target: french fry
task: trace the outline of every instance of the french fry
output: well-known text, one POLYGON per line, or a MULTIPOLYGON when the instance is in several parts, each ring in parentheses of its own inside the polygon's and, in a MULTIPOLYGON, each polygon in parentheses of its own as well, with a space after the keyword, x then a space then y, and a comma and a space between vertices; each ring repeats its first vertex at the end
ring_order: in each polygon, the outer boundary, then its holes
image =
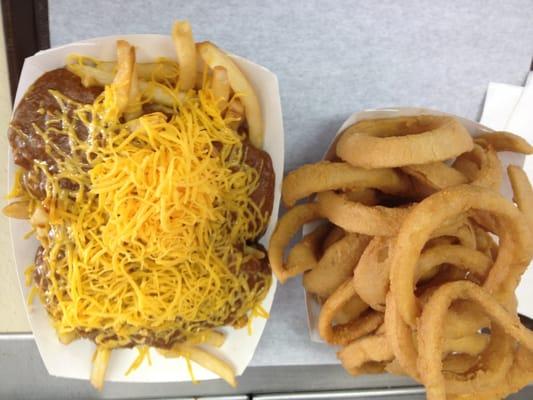
POLYGON ((48 214, 45 209, 41 206, 37 206, 31 216, 30 221, 33 227, 44 227, 48 224, 49 218, 48 214))
POLYGON ((172 37, 175 47, 180 69, 178 83, 178 88, 182 91, 187 91, 194 88, 196 80, 197 63, 196 60, 196 49, 191 27, 188 21, 176 21, 172 30, 172 37))
POLYGON ((105 376, 111 353, 111 349, 101 347, 97 347, 94 358, 93 363, 90 380, 91 384, 98 390, 102 390, 105 378, 105 376))
POLYGON ((30 219, 29 210, 29 201, 16 201, 11 203, 4 207, 2 211, 4 215, 10 218, 23 219, 30 219))
MULTIPOLYGON (((179 67, 176 62, 164 59, 159 61, 148 63, 137 63, 137 72, 139 79, 161 81, 168 79, 173 79, 177 77, 179 72, 179 67)), ((117 62, 100 62, 99 64, 93 65, 96 69, 107 72, 115 73, 117 65, 117 62)))
POLYGON ((127 42, 123 40, 117 40, 117 72, 113 80, 112 84, 115 88, 116 93, 115 102, 117 108, 120 114, 124 112, 128 106, 129 101, 132 88, 132 83, 135 78, 135 49, 127 42))
POLYGON ((58 333, 58 337, 60 342, 65 345, 66 345, 72 342, 80 336, 77 333, 73 332, 69 332, 67 333, 58 333))
POLYGON ((227 72, 230 85, 234 92, 240 94, 242 103, 244 107, 245 114, 249 130, 249 138, 252 144, 258 148, 262 148, 264 136, 263 125, 263 120, 259 101, 252 86, 248 80, 230 57, 213 44, 209 42, 197 43, 197 48, 200 56, 208 66, 212 69, 218 66, 224 67, 227 72))
POLYGON ((181 355, 216 374, 226 381, 231 386, 235 388, 237 385, 234 372, 232 368, 228 363, 197 346, 180 345, 180 351, 181 355))
POLYGON ((212 91, 215 98, 219 103, 218 104, 220 110, 224 110, 226 108, 230 93, 230 87, 227 72, 225 68, 221 66, 218 66, 214 68, 212 76, 212 91))
POLYGON ((239 98, 235 98, 228 104, 228 109, 225 116, 226 122, 229 127, 234 130, 237 131, 243 121, 244 113, 245 111, 242 103, 239 98))
MULTIPOLYGON (((216 347, 220 347, 224 344, 225 340, 225 335, 221 332, 213 330, 209 330, 203 332, 192 338, 186 341, 184 344, 189 345, 196 345, 203 344, 210 345, 216 347)), ((177 345, 178 350, 180 345, 177 345)))
POLYGON ((82 83, 85 87, 110 85, 113 82, 114 76, 113 72, 101 69, 94 66, 85 65, 81 64, 66 64, 67 71, 68 70, 76 75, 80 78, 82 83))
MULTIPOLYGON (((112 84, 114 78, 112 72, 102 70, 92 66, 70 64, 66 66, 68 70, 80 77, 84 86, 103 86, 112 84)), ((184 97, 183 93, 172 93, 168 90, 163 89, 161 85, 143 80, 139 80, 138 83, 142 97, 149 98, 152 102, 171 107, 175 104, 175 98, 181 99, 184 97)))
POLYGON ((135 64, 132 72, 130 88, 128 96, 128 104, 124 114, 127 121, 134 119, 141 115, 142 111, 141 95, 139 87, 139 81, 137 75, 137 65, 135 64))

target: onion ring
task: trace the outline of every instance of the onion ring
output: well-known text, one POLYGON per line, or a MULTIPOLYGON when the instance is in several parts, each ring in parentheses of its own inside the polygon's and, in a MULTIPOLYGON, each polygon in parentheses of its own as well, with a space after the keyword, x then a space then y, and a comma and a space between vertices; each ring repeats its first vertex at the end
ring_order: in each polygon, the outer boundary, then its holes
POLYGON ((295 276, 308 270, 312 270, 317 266, 321 248, 321 242, 328 233, 329 229, 328 225, 322 224, 313 231, 302 238, 290 251, 287 258, 287 262, 285 267, 286 275, 295 276))
POLYGON ((335 345, 345 345, 360 337, 364 336, 373 332, 383 323, 383 314, 378 312, 372 311, 350 322, 333 326, 332 323, 338 310, 352 298, 357 295, 352 284, 351 279, 348 279, 329 297, 323 305, 319 316, 318 327, 318 331, 320 335, 327 343, 335 345))
MULTIPOLYGON (((389 289, 390 257, 392 250, 393 239, 388 237, 375 237, 370 242, 363 253, 354 271, 353 284, 358 295, 373 309, 384 312, 386 295, 389 289)), ((492 260, 481 252, 459 245, 450 245, 446 244, 425 249, 420 257, 416 271, 415 283, 421 280, 427 280, 434 276, 438 271, 437 267, 446 263, 471 271, 480 279, 484 277, 492 264, 492 260)))
POLYGON ((370 206, 378 205, 380 200, 377 191, 374 189, 365 188, 363 189, 351 189, 345 193, 346 198, 351 201, 361 203, 365 205, 370 206))
POLYGON ((317 194, 319 210, 322 215, 336 225, 349 232, 365 234, 371 236, 392 236, 398 232, 401 222, 408 213, 410 208, 391 208, 380 206, 367 206, 347 200, 343 195, 339 195, 332 191, 328 191, 317 194))
POLYGON ((359 369, 369 362, 389 362, 395 357, 389 345, 385 336, 381 335, 372 335, 370 336, 363 337, 347 345, 337 353, 337 357, 341 362, 342 366, 347 370, 359 369))
POLYGON ((370 239, 369 237, 357 234, 347 234, 347 235, 329 247, 319 261, 315 268, 304 274, 303 279, 303 285, 306 290, 323 298, 329 297, 337 288, 340 284, 350 277, 370 239))
POLYGON ((413 291, 417 261, 422 249, 435 228, 448 219, 471 209, 477 209, 489 212, 497 217, 502 223, 506 223, 509 229, 504 231, 500 237, 501 241, 499 254, 484 284, 490 291, 495 291, 504 280, 511 280, 515 285, 528 264, 533 250, 529 230, 520 213, 510 202, 497 193, 482 187, 470 185, 460 185, 436 193, 417 204, 403 221, 392 256, 390 277, 391 281, 391 291, 396 300, 399 311, 403 318, 410 326, 415 327, 416 319, 420 312, 413 291), (511 257, 511 263, 507 257, 511 257))
POLYGON ((358 296, 354 296, 347 301, 337 312, 334 318, 334 322, 337 324, 344 324, 349 322, 357 318, 370 307, 358 296))
POLYGON ((461 155, 457 158, 452 166, 469 178, 471 184, 472 184, 491 188, 498 192, 503 179, 501 162, 498 157, 496 152, 491 146, 483 147, 476 143, 472 151, 461 155), (473 162, 476 166, 475 169, 472 165, 473 162))
POLYGON ((291 239, 301 228, 305 224, 322 218, 316 203, 310 203, 294 207, 284 214, 279 220, 270 240, 268 251, 268 255, 272 270, 280 282, 283 283, 295 274, 293 271, 287 270, 283 262, 284 249, 289 243, 291 239))
POLYGON ((437 272, 436 267, 446 263, 456 266, 471 272, 481 279, 485 277, 489 269, 492 265, 492 259, 481 252, 459 245, 442 245, 433 247, 422 252, 417 265, 416 272, 415 282, 426 280, 431 278, 437 272))
POLYGON ((389 260, 389 255, 394 241, 392 237, 374 237, 370 242, 364 251, 353 273, 353 285, 357 293, 369 306, 375 310, 385 312, 385 300, 389 287, 389 273, 390 269, 389 260))
POLYGON ((389 343, 398 362, 402 370, 416 381, 420 381, 417 368, 417 361, 418 355, 413 338, 413 334, 410 326, 405 323, 397 307, 395 297, 389 292, 386 298, 385 321, 386 333, 389 343))
POLYGON ((386 168, 369 170, 361 168, 357 168, 343 162, 335 162, 324 161, 314 164, 307 164, 297 169, 292 171, 284 178, 282 188, 282 195, 283 203, 288 207, 292 207, 297 201, 314 193, 332 190, 358 188, 376 188, 386 193, 395 194, 405 194, 411 191, 411 184, 409 179, 395 170, 386 168))
POLYGON ((443 373, 459 374, 463 374, 476 366, 479 362, 479 355, 474 355, 458 353, 451 353, 446 356, 443 361, 443 373))
POLYGON ((498 152, 507 151, 524 154, 533 154, 533 147, 523 138, 509 132, 494 132, 477 136, 474 140, 477 143, 493 147, 498 152))
POLYGON ((514 201, 515 201, 518 207, 524 214, 532 232, 533 232, 533 190, 527 175, 522 168, 510 164, 507 169, 513 192, 514 201))
MULTIPOLYGON (((394 358, 394 354, 385 335, 370 335, 358 339, 347 345, 337 353, 337 357, 345 369, 350 370, 359 369, 368 363, 383 362, 390 363, 394 358)), ((443 352, 444 355, 459 353, 470 356, 476 356, 484 350, 489 342, 488 335, 478 334, 467 336, 455 339, 446 339, 443 352)))
POLYGON ((452 400, 476 400, 480 399, 487 400, 498 400, 505 398, 511 394, 520 390, 527 385, 533 380, 533 352, 527 350, 520 347, 515 352, 513 364, 503 379, 497 382, 497 384, 483 390, 477 390, 472 393, 456 395, 450 395, 448 398, 452 400))
POLYGON ((499 380, 503 378, 512 364, 512 354, 509 337, 513 338, 529 349, 533 349, 533 333, 520 324, 518 316, 511 314, 487 292, 472 282, 464 281, 459 281, 446 284, 437 289, 427 302, 419 322, 418 337, 418 370, 428 393, 428 398, 435 399, 446 399, 446 389, 451 393, 462 393, 486 388, 490 383, 497 384, 499 380), (486 370, 468 380, 458 380, 450 384, 445 384, 445 377, 442 371, 442 362, 438 350, 442 345, 442 329, 448 308, 457 299, 472 301, 481 307, 493 322, 491 329, 491 341, 487 350, 483 355, 489 360, 481 361, 486 370))
MULTIPOLYGON (((505 333, 519 342, 530 351, 533 349, 533 333, 521 325, 517 316, 511 314, 487 292, 476 284, 466 281, 459 281, 442 285, 435 291, 426 304, 420 318, 418 329, 418 347, 419 351, 418 362, 418 371, 427 390, 428 398, 446 400, 446 391, 445 378, 442 372, 442 362, 439 350, 442 346, 443 339, 442 328, 448 309, 453 301, 460 299, 472 301, 481 306, 489 317, 497 325, 492 327, 495 336, 496 326, 502 329, 505 333)), ((510 355, 510 351, 504 353, 510 355)))
POLYGON ((442 162, 434 162, 432 163, 406 166, 401 168, 403 172, 415 179, 419 185, 414 185, 424 196, 445 188, 455 186, 462 184, 468 183, 468 179, 464 174, 442 162))
POLYGON ((352 165, 365 168, 403 167, 408 165, 423 164, 450 159, 472 149, 473 141, 470 135, 460 122, 453 118, 440 116, 422 115, 423 116, 402 117, 385 119, 363 120, 349 127, 342 133, 337 143, 336 150, 338 156, 352 165))
POLYGON ((331 228, 330 232, 328 234, 325 238, 322 245, 322 251, 325 252, 327 248, 328 248, 339 240, 343 238, 345 235, 345 233, 343 229, 333 225, 331 228))
POLYGON ((475 235, 476 249, 491 257, 494 261, 496 258, 498 250, 498 246, 488 232, 484 230, 479 226, 477 224, 473 224, 474 231, 475 235))

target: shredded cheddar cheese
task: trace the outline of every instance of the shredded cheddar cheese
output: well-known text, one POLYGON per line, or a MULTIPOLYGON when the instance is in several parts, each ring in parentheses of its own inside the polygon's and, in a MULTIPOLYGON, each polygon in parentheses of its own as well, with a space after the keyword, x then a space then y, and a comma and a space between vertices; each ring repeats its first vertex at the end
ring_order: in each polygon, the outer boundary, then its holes
MULTIPOLYGON (((247 242, 258 236, 267 217, 249 197, 259 183, 259 172, 243 162, 245 155, 240 134, 230 129, 221 114, 209 88, 177 96, 172 117, 156 112, 125 122, 117 114, 114 86, 109 85, 92 105, 77 104, 57 91, 51 91, 62 111, 49 117, 49 127, 40 133, 45 140, 47 152, 56 163, 56 171, 53 175, 44 163, 35 162, 34 168, 46 176, 46 198, 42 203, 48 210, 50 242, 44 245, 44 257, 48 268, 46 290, 40 292, 60 336, 73 333, 91 336, 98 345, 109 348, 141 344, 148 339, 164 345, 195 336, 204 329, 224 325, 243 318, 252 310, 254 315, 262 315, 257 306, 268 290, 270 276, 251 284, 241 267, 254 255, 244 252, 247 242), (68 135, 71 154, 67 154, 47 138, 58 130, 61 125, 61 134, 68 135), (76 127, 85 124, 89 137, 85 140, 79 139, 76 127), (65 188, 65 180, 77 188, 65 188)), ((149 353, 143 347, 130 370, 135 369, 149 353)), ((33 210, 41 201, 32 198, 33 210)))

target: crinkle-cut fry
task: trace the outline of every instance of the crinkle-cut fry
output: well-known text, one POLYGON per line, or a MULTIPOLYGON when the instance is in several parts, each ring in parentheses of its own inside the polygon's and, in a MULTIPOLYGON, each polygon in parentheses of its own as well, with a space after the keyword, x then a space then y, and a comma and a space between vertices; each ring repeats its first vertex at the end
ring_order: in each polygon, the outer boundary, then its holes
POLYGON ((187 91, 195 87, 197 68, 197 60, 196 47, 193 36, 191 27, 188 21, 176 21, 173 26, 172 31, 172 38, 175 48, 180 70, 179 69, 178 89, 182 91, 187 91))
POLYGON ((347 163, 343 162, 336 162, 322 161, 317 163, 304 165, 290 172, 283 180, 282 193, 282 198, 284 203, 287 207, 291 207, 299 200, 312 194, 332 190, 360 188, 374 188, 390 194, 405 195, 410 192, 411 188, 410 180, 405 176, 393 169, 388 168, 374 169, 367 169, 354 167, 347 163))
POLYGON ((15 201, 9 204, 2 209, 3 214, 9 218, 22 219, 30 219, 29 210, 29 201, 25 200, 22 201, 15 201))
POLYGON ((351 276, 364 250, 370 241, 370 237, 363 235, 350 233, 326 249, 323 255, 318 262, 315 268, 305 273, 303 277, 303 285, 306 290, 323 298, 329 297, 335 291, 339 285, 351 276))
POLYGON ((509 165, 507 170, 513 192, 513 199, 516 203, 519 209, 522 211, 526 218, 532 232, 533 232, 533 189, 527 175, 523 169, 517 166, 509 165))
POLYGON ((421 189, 425 190, 425 194, 430 194, 436 191, 449 187, 456 186, 462 184, 468 183, 468 178, 458 170, 453 168, 442 162, 434 162, 432 163, 406 166, 400 169, 405 173, 413 177, 415 181, 422 185, 421 189))
POLYGON ((100 391, 102 390, 104 384, 106 371, 108 366, 110 357, 112 350, 108 348, 106 348, 99 346, 95 351, 91 373, 90 381, 93 387, 100 391))
POLYGON ((394 237, 378 237, 373 238, 365 249, 353 273, 353 285, 358 295, 375 310, 385 312, 385 300, 389 287, 389 274, 390 268, 389 263, 389 259, 394 240, 394 237))
POLYGON ((268 250, 268 254, 272 270, 280 282, 283 283, 291 277, 300 273, 299 270, 296 274, 292 271, 287 269, 283 260, 284 250, 292 238, 301 228, 305 224, 322 218, 316 203, 309 203, 294 207, 286 212, 280 219, 271 237, 268 250))
POLYGON ((491 188, 498 192, 503 178, 501 162, 497 155, 496 151, 490 146, 484 147, 476 143, 472 151, 460 155, 453 163, 453 167, 463 173, 470 180, 470 184, 491 188), (472 167, 472 162, 476 166, 472 167))
POLYGON ((329 226, 326 224, 321 224, 310 233, 303 237, 291 250, 288 255, 285 269, 287 275, 295 276, 308 270, 312 270, 317 266, 321 251, 321 243, 325 236, 329 231, 329 226))
POLYGON ((500 131, 496 132, 488 133, 477 136, 474 140, 477 143, 483 144, 485 146, 489 145, 494 148, 498 152, 507 151, 525 154, 533 154, 533 147, 523 138, 509 132, 500 131))
POLYGON ((440 354, 436 349, 442 348, 443 337, 442 328, 448 309, 454 301, 460 299, 474 302, 479 305, 490 318, 493 323, 491 335, 495 335, 496 326, 502 330, 505 334, 517 341, 525 348, 532 352, 533 348, 533 333, 521 325, 517 315, 512 315, 496 300, 485 290, 473 283, 466 281, 459 281, 443 285, 434 292, 424 307, 418 326, 418 348, 419 352, 418 363, 418 370, 427 389, 428 399, 435 400, 446 399, 446 387, 445 378, 442 372, 442 362, 440 354))
POLYGON ((317 196, 319 208, 322 215, 336 225, 342 228, 348 232, 365 234, 371 236, 392 236, 397 233, 404 218, 409 213, 410 207, 404 208, 395 208, 379 206, 367 206, 363 204, 350 201, 343 196, 332 191, 321 192, 317 196))
POLYGON ((417 116, 377 119, 360 121, 343 131, 336 145, 337 156, 355 166, 366 168, 402 167, 408 165, 423 164, 450 159, 472 149, 473 141, 469 133, 457 119, 444 116, 421 115, 417 116))
POLYGON ((448 219, 472 209, 486 211, 498 218, 501 233, 499 254, 483 285, 489 290, 498 291, 503 282, 509 281, 509 285, 516 285, 533 254, 533 244, 527 225, 514 205, 498 193, 483 187, 472 185, 462 185, 442 190, 425 199, 416 205, 403 221, 391 259, 391 291, 396 300, 396 304, 403 319, 413 328, 416 324, 416 319, 420 312, 413 292, 416 268, 421 251, 435 229, 448 219), (502 229, 505 224, 506 229, 502 229))
POLYGON ((352 298, 357 296, 352 284, 351 279, 348 279, 329 297, 323 305, 319 316, 318 327, 319 335, 328 343, 338 345, 345 345, 358 338, 374 332, 383 322, 383 314, 375 311, 371 311, 347 323, 333 326, 333 322, 338 311, 352 298))
POLYGON ((213 70, 211 84, 211 88, 214 98, 219 102, 218 106, 220 110, 224 110, 227 106, 230 95, 230 85, 226 69, 221 66, 216 66, 213 70))
POLYGON ((450 264, 461 268, 471 272, 480 280, 484 278, 492 265, 493 260, 481 252, 461 245, 439 245, 423 251, 419 259, 416 271, 415 281, 426 280, 434 276, 436 272, 436 268, 444 264, 450 264))
POLYGON ((241 100, 237 97, 235 97, 228 103, 227 110, 225 116, 225 120, 228 126, 235 131, 237 131, 241 125, 244 119, 244 107, 241 100))
POLYGON ((258 98, 253 87, 246 77, 229 56, 213 44, 209 42, 204 42, 196 44, 200 56, 209 67, 213 69, 217 66, 221 66, 226 69, 231 87, 235 93, 240 93, 240 97, 245 109, 245 113, 249 131, 249 139, 254 146, 260 149, 263 147, 264 133, 263 119, 258 98))

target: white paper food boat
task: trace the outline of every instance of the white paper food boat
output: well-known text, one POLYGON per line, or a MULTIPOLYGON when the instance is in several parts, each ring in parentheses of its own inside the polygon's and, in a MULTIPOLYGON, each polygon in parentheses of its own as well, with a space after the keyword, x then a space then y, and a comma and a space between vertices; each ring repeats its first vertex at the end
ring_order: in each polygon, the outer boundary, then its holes
MULTIPOLYGON (((478 123, 458 116, 434 110, 422 108, 404 107, 390 107, 392 108, 374 109, 368 109, 353 114, 345 121, 337 132, 333 140, 323 158, 326 160, 331 160, 335 158, 335 151, 336 143, 340 133, 350 126, 361 120, 380 118, 390 118, 404 116, 427 115, 444 115, 451 116, 458 119, 474 137, 484 133, 491 133, 493 130, 478 123)), ((315 296, 306 292, 305 297, 307 310, 309 333, 311 340, 315 342, 323 342, 317 330, 318 319, 321 307, 315 296)), ((504 179, 501 189, 501 193, 507 198, 512 199, 512 191, 506 171, 507 166, 510 164, 524 166, 525 156, 521 154, 506 152, 498 153, 504 169, 504 179)), ((531 283, 533 283, 533 271, 530 267, 523 277, 520 285, 517 291, 517 295, 519 302, 519 312, 533 318, 533 314, 526 309, 526 303, 528 306, 531 299, 531 290, 527 291, 526 287, 531 288, 531 283)), ((310 232, 316 224, 309 224, 304 226, 303 233, 306 234, 310 232)), ((531 179, 533 171, 526 171, 531 179)))
MULTIPOLYGON (((119 35, 92 39, 63 46, 40 52, 25 60, 16 94, 15 108, 31 84, 45 72, 64 66, 67 55, 77 53, 111 61, 116 59, 116 39, 125 39, 137 48, 137 62, 148 62, 160 57, 175 58, 175 49, 170 37, 162 35, 119 35)), ((237 56, 230 56, 246 75, 257 92, 263 115, 265 135, 264 148, 271 156, 276 177, 273 211, 266 233, 260 242, 266 246, 277 221, 284 162, 284 138, 278 81, 276 75, 267 69, 237 56)), ((91 361, 96 346, 88 340, 79 340, 67 345, 60 344, 47 314, 37 298, 33 305, 27 307, 27 313, 40 354, 49 373, 54 376, 71 378, 88 379, 91 371, 91 361)), ((135 371, 125 377, 125 373, 138 354, 136 349, 123 349, 113 351, 105 380, 127 382, 174 382, 191 380, 185 361, 181 359, 167 359, 151 350, 152 366, 145 362, 135 371)), ((266 324, 267 320, 254 317, 250 336, 246 328, 238 330, 226 327, 227 338, 225 344, 215 352, 232 364, 237 375, 241 375, 251 360, 266 324)), ((33 261, 38 242, 33 238, 24 241, 23 237, 31 228, 29 222, 11 219, 10 225, 17 271, 20 285, 24 298, 28 298, 29 290, 25 285, 24 271, 33 261)), ((193 364, 194 377, 198 380, 214 379, 219 377, 209 371, 193 364)), ((270 290, 261 305, 266 311, 270 311, 276 288, 276 280, 274 277, 270 290)), ((13 163, 11 151, 9 151, 8 168, 8 184, 11 188, 16 167, 13 163)))

